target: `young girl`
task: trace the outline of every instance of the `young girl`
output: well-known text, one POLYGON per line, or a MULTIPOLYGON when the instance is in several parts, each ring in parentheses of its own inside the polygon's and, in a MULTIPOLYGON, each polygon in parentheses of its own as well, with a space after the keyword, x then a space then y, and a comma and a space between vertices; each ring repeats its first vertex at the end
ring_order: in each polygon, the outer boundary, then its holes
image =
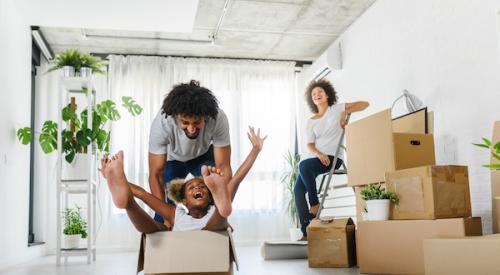
POLYGON ((131 221, 139 232, 146 233, 169 230, 164 224, 157 222, 146 213, 135 201, 134 197, 140 199, 162 216, 172 225, 174 230, 223 230, 227 228, 227 217, 220 214, 216 209, 221 207, 230 208, 231 203, 234 198, 239 185, 252 166, 262 148, 266 137, 260 138, 260 129, 255 132, 254 128, 250 127, 248 138, 254 147, 228 184, 218 168, 207 166, 202 166, 202 177, 194 178, 184 181, 175 181, 171 189, 172 197, 179 202, 177 206, 165 203, 140 187, 127 181, 123 168, 123 151, 119 152, 111 158, 104 157, 101 161, 101 172, 107 180, 114 204, 117 208, 125 209, 131 221))
MULTIPOLYGON (((337 95, 332 85, 329 81, 323 79, 316 81, 312 81, 307 88, 305 93, 305 97, 313 116, 307 120, 306 127, 306 134, 307 148, 315 157, 303 160, 299 164, 299 172, 294 187, 294 194, 297 211, 303 234, 302 240, 306 240, 306 229, 311 219, 315 217, 319 208, 319 201, 316 188, 316 177, 321 174, 327 173, 332 168, 332 164, 342 132, 342 128, 346 125, 346 115, 354 112, 364 110, 369 106, 368 102, 362 101, 337 104, 337 95), (305 196, 307 192, 310 208, 308 208, 307 202, 305 196)), ((342 156, 339 156, 335 167, 338 168, 342 163, 342 156)))

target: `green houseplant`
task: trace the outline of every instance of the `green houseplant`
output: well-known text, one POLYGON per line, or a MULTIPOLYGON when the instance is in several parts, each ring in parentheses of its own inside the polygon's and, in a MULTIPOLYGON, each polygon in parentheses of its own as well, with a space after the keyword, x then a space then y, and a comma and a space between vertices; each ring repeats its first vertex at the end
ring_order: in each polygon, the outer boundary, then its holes
MULTIPOLYGON (((483 143, 473 143, 473 145, 483 148, 487 149, 490 151, 491 155, 492 158, 498 160, 496 161, 500 161, 500 141, 494 144, 493 143, 492 141, 486 138, 482 137, 483 143)), ((495 170, 500 169, 500 163, 489 163, 491 164, 487 164, 483 165, 483 167, 488 168, 492 170, 495 170)))
POLYGON ((399 201, 398 195, 392 192, 388 191, 380 185, 376 184, 371 184, 361 190, 361 197, 366 203, 368 215, 367 218, 369 220, 389 220, 389 208, 391 202, 396 203, 399 201))
POLYGON ((63 217, 64 227, 63 232, 65 239, 64 238, 65 244, 65 248, 74 248, 78 247, 81 238, 87 238, 88 233, 87 232, 87 224, 85 220, 81 214, 81 207, 76 206, 76 209, 66 208, 63 212, 63 217))
POLYGON ((86 53, 82 53, 76 49, 72 48, 67 50, 56 55, 53 62, 51 67, 47 71, 47 73, 63 68, 67 66, 72 67, 76 73, 79 73, 82 67, 91 68, 92 72, 97 73, 104 74, 103 65, 104 67, 104 62, 99 57, 95 57, 90 54, 86 53))
MULTIPOLYGON (((97 104, 93 112, 93 119, 91 127, 87 125, 87 110, 83 110, 81 113, 77 114, 77 107, 75 104, 74 108, 69 104, 61 110, 62 120, 73 125, 75 130, 65 129, 61 130, 63 153, 67 162, 72 163, 77 153, 86 153, 86 147, 95 141, 97 150, 101 152, 109 152, 109 144, 111 132, 106 130, 107 122, 120 120, 121 116, 114 101, 110 100, 105 100, 97 104)), ((39 143, 43 152, 49 154, 57 149, 57 139, 58 127, 57 123, 51 120, 48 120, 43 123, 42 130, 39 136, 39 143)), ((133 116, 141 114, 142 108, 135 100, 128 96, 121 97, 123 107, 133 116)), ((22 144, 27 144, 31 142, 32 130, 29 126, 17 130, 17 137, 22 144)))
POLYGON ((281 182, 285 190, 286 196, 288 197, 288 201, 286 207, 289 216, 293 226, 290 230, 291 239, 295 240, 301 237, 302 235, 299 229, 298 231, 299 223, 297 211, 295 206, 295 202, 293 189, 296 179, 298 175, 298 166, 300 159, 300 154, 294 154, 288 151, 284 158, 286 162, 287 169, 281 178, 281 182), (298 238, 295 237, 298 236, 298 238))

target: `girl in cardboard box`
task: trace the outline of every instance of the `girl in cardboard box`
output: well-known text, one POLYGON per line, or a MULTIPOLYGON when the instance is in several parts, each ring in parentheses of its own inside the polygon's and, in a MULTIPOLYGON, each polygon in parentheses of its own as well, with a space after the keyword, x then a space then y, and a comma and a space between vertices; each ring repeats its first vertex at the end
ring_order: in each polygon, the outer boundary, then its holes
POLYGON ((185 180, 184 179, 174 180, 169 184, 168 194, 172 200, 176 201, 177 205, 168 204, 149 193, 142 188, 129 182, 124 173, 123 154, 122 150, 112 157, 104 156, 101 160, 101 172, 106 179, 112 196, 113 202, 117 208, 125 209, 131 221, 139 232, 146 233, 169 230, 165 225, 154 220, 137 204, 134 197, 141 200, 173 225, 173 230, 225 230, 228 226, 227 217, 220 214, 217 208, 231 209, 231 203, 234 198, 239 185, 252 166, 261 150, 266 137, 260 137, 260 128, 256 131, 250 126, 248 136, 253 148, 243 163, 228 183, 220 170, 215 167, 207 166, 201 166, 202 177, 196 177, 185 180))

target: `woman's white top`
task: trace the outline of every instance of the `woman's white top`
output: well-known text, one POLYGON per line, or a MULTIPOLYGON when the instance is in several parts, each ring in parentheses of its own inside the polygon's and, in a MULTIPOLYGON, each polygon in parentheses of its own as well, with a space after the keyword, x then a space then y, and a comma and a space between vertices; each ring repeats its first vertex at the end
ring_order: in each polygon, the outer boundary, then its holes
POLYGON ((204 228, 215 211, 215 207, 212 205, 210 205, 206 215, 198 219, 191 216, 186 206, 185 207, 182 203, 178 203, 176 207, 175 214, 175 219, 174 224, 173 231, 183 231, 200 230, 204 228))
MULTIPOLYGON (((324 154, 334 156, 343 130, 340 124, 341 113, 345 111, 345 103, 339 103, 328 107, 328 109, 322 117, 317 119, 308 118, 306 125, 306 143, 314 143, 317 149, 324 154)), ((343 151, 340 150, 339 158, 343 159, 343 151)))

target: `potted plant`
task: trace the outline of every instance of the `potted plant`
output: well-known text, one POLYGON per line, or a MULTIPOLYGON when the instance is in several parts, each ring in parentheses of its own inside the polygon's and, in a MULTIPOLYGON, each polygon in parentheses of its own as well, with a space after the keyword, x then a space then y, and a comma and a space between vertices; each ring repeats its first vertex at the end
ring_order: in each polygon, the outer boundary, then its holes
POLYGON ((388 220, 389 218, 390 202, 398 203, 399 199, 398 195, 392 192, 386 191, 386 189, 376 184, 371 184, 364 188, 361 192, 361 198, 366 201, 367 211, 367 220, 373 220, 371 221, 380 220, 388 220))
MULTIPOLYGON (((490 140, 486 138, 482 137, 483 143, 481 144, 477 143, 473 143, 473 145, 483 148, 487 149, 490 151, 492 159, 497 159, 495 160, 500 161, 500 141, 495 144, 490 140)), ((499 170, 500 168, 500 163, 495 163, 491 162, 493 163, 483 165, 483 167, 488 168, 492 170, 499 170)))
MULTIPOLYGON (((114 101, 110 100, 105 100, 97 104, 93 112, 93 120, 90 128, 87 124, 87 110, 83 110, 81 113, 77 114, 77 106, 69 104, 61 110, 62 120, 74 126, 69 129, 64 128, 61 130, 62 142, 62 149, 66 162, 71 164, 79 153, 86 153, 87 146, 95 142, 96 148, 99 152, 109 152, 109 144, 111 132, 106 130, 107 122, 120 120, 121 116, 114 101)), ((57 137, 58 127, 57 123, 51 120, 48 120, 43 123, 42 130, 39 136, 39 143, 43 152, 49 154, 57 149, 57 137)), ((142 108, 132 97, 126 96, 122 96, 122 104, 132 116, 136 116, 142 113, 142 108)), ((17 136, 22 144, 27 144, 31 142, 32 130, 29 126, 17 130, 17 136)))
POLYGON ((76 209, 67 208, 63 213, 64 227, 63 231, 64 237, 64 247, 68 249, 78 248, 81 239, 85 239, 87 236, 87 224, 81 214, 81 208, 76 205, 76 209))
POLYGON ((99 58, 93 56, 87 53, 83 54, 77 49, 72 48, 67 50, 56 55, 52 65, 47 71, 47 73, 60 69, 63 69, 63 75, 66 77, 74 77, 77 73, 83 77, 88 77, 92 72, 104 74, 103 68, 104 62, 99 58))
POLYGON ((288 200, 286 208, 290 218, 292 224, 289 229, 291 241, 296 241, 302 237, 302 233, 299 227, 299 223, 298 216, 295 205, 294 194, 293 190, 296 179, 298 175, 298 166, 300 159, 300 154, 294 154, 289 151, 284 157, 286 161, 287 168, 286 172, 282 175, 281 182, 283 185, 288 200))
POLYGON ((104 72, 102 68, 104 64, 104 62, 98 57, 96 57, 88 53, 83 53, 85 54, 81 54, 81 61, 80 76, 83 77, 88 77, 93 73, 104 74, 104 72))

